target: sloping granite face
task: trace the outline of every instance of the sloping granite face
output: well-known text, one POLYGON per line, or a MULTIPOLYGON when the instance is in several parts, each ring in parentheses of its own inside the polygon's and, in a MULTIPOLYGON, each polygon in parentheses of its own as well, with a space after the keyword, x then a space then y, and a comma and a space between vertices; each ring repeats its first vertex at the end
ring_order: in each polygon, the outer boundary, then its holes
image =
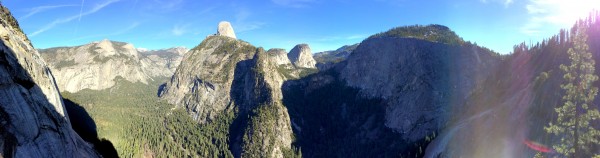
POLYGON ((368 98, 382 98, 386 104, 385 126, 403 134, 404 139, 415 141, 444 127, 448 119, 448 114, 454 105, 462 105, 464 98, 470 94, 472 90, 490 75, 490 70, 499 64, 499 59, 493 57, 491 53, 473 45, 452 45, 413 38, 389 37, 368 38, 360 44, 348 58, 340 73, 349 86, 359 88, 362 95, 368 98))
POLYGON ((302 68, 316 68, 316 62, 313 57, 312 54, 311 49, 308 44, 298 44, 288 53, 288 57, 294 66, 302 68))
POLYGON ((237 39, 234 31, 230 23, 226 21, 222 21, 218 24, 217 35, 229 37, 236 39, 237 39))
POLYGON ((237 88, 241 88, 237 95, 238 99, 242 101, 242 109, 248 112, 250 117, 243 137, 242 148, 242 157, 259 157, 263 156, 280 158, 284 157, 284 151, 291 150, 292 139, 293 133, 291 127, 291 123, 287 108, 283 105, 282 101, 283 97, 281 88, 285 78, 277 70, 277 65, 274 59, 260 47, 251 61, 249 63, 250 68, 242 81, 244 84, 237 88), (266 153, 271 155, 263 155, 266 153))
POLYGON ((243 73, 235 74, 237 67, 247 67, 242 65, 246 64, 254 55, 256 48, 248 43, 236 40, 235 39, 221 36, 209 36, 198 46, 189 51, 186 55, 169 82, 167 82, 164 88, 161 92, 160 96, 169 102, 179 107, 184 107, 192 115, 194 119, 200 122, 205 122, 214 118, 228 107, 232 108, 237 104, 231 98, 231 90, 234 79, 243 77, 243 73))
POLYGON ((129 43, 105 40, 103 40, 79 46, 69 47, 59 47, 39 50, 41 55, 47 62, 57 79, 57 83, 61 91, 76 92, 85 89, 100 90, 109 88, 115 85, 114 78, 121 77, 131 82, 135 82, 148 83, 156 78, 165 78, 171 76, 174 72, 176 67, 182 59, 183 55, 187 49, 183 48, 175 48, 151 51, 145 51, 142 53, 131 44, 129 43))
POLYGON ((18 29, 18 25, 10 24, 14 19, 6 8, 2 7, 0 33, 0 83, 0 154, 4 157, 100 157, 90 145, 82 140, 72 129, 60 95, 51 72, 36 50, 32 46, 26 36, 18 29))
POLYGON ((274 48, 267 50, 267 53, 269 56, 277 66, 282 65, 287 65, 291 66, 292 64, 288 57, 287 58, 287 53, 285 49, 274 48))

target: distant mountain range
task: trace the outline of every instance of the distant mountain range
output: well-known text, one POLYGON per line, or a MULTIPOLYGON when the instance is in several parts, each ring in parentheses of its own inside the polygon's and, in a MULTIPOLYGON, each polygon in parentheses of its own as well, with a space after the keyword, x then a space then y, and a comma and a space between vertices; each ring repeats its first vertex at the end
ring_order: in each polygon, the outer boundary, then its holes
POLYGON ((151 80, 170 77, 174 72, 187 50, 186 48, 180 47, 158 50, 146 50, 141 52, 131 44, 122 42, 105 40, 94 42, 82 46, 66 47, 60 47, 44 49, 39 50, 40 54, 48 63, 50 68, 56 77, 59 88, 62 91, 76 92, 85 89, 99 90, 112 87, 115 83, 113 80, 118 76, 122 77, 129 81, 147 83, 151 80))
POLYGON ((318 52, 313 55, 317 63, 316 66, 317 66, 319 70, 324 70, 329 68, 335 64, 340 62, 344 60, 357 48, 359 44, 358 43, 356 44, 343 46, 335 50, 330 51, 318 52))

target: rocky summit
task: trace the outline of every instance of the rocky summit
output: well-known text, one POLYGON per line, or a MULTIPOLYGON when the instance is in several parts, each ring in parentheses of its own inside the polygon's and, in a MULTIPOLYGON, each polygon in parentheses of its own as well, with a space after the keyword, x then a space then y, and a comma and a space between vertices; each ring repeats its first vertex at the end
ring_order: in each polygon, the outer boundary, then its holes
POLYGON ((362 95, 368 97, 383 98, 386 105, 385 125, 399 133, 404 133, 403 137, 410 141, 415 141, 443 127, 448 119, 444 112, 456 107, 451 106, 460 104, 465 96, 488 76, 491 68, 498 64, 499 60, 493 57, 493 53, 473 45, 456 46, 413 38, 378 37, 369 39, 362 42, 347 59, 345 66, 341 71, 341 76, 349 86, 360 88, 362 95), (451 99, 455 102, 447 102, 451 99))
POLYGON ((225 21, 221 21, 218 25, 217 34, 215 35, 230 37, 236 39, 236 36, 234 31, 230 23, 230 22, 225 21))
POLYGON ((316 62, 313 57, 312 54, 311 50, 308 44, 298 44, 288 53, 288 57, 293 64, 294 66, 302 68, 316 68, 316 62))
POLYGON ((253 157, 269 153, 268 157, 283 157, 284 153, 290 153, 291 149, 292 135, 290 120, 287 109, 282 103, 282 94, 281 90, 285 77, 277 71, 279 64, 289 65, 289 60, 285 60, 285 50, 273 50, 268 53, 261 48, 257 48, 246 42, 223 36, 208 36, 204 41, 187 53, 182 62, 169 82, 166 83, 160 93, 160 97, 177 106, 185 109, 194 119, 203 124, 207 124, 224 115, 232 112, 236 114, 236 122, 231 125, 230 148, 232 153, 237 157, 253 157))
POLYGON ((276 48, 272 48, 267 51, 267 53, 277 65, 291 65, 291 62, 287 55, 287 51, 284 49, 276 48))
POLYGON ((234 79, 240 77, 240 74, 235 74, 238 64, 243 64, 253 56, 256 48, 245 42, 238 41, 231 38, 220 36, 209 36, 199 45, 188 52, 170 80, 165 86, 161 93, 161 97, 176 105, 185 107, 192 115, 194 119, 204 123, 214 118, 227 107, 233 108, 234 103, 231 99, 230 94, 234 79))
POLYGON ((24 33, 20 31, 18 24, 6 8, 0 5, 0 34, 1 38, 0 45, 0 145, 0 157, 100 157, 100 155, 72 129, 71 125, 52 73, 38 52, 33 47, 24 33))

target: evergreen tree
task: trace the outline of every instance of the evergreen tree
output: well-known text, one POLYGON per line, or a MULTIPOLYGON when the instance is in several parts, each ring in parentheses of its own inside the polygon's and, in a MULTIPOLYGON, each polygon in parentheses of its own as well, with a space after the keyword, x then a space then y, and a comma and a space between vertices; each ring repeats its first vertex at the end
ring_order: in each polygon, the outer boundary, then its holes
POLYGON ((600 114, 593 104, 594 99, 598 92, 598 87, 593 87, 593 83, 598 80, 598 76, 594 74, 595 70, 595 63, 586 41, 588 37, 585 26, 580 22, 577 26, 577 30, 574 32, 573 47, 568 50, 568 54, 571 61, 570 65, 561 65, 560 67, 565 73, 563 77, 565 81, 560 87, 565 91, 563 98, 564 104, 554 109, 558 116, 555 122, 552 122, 544 129, 549 133, 562 136, 560 143, 553 146, 556 151, 568 157, 591 157, 590 147, 594 146, 599 143, 598 137, 600 136, 600 131, 589 124, 600 118, 600 114))

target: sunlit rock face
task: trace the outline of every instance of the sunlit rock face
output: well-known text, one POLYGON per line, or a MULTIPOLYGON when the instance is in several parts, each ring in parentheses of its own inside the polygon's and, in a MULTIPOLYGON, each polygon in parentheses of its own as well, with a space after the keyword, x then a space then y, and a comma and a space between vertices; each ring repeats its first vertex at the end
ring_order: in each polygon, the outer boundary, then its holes
POLYGON ((312 54, 311 50, 308 44, 298 44, 288 53, 288 57, 294 66, 304 68, 316 68, 316 62, 313 57, 312 54))
POLYGON ((231 92, 233 81, 241 76, 243 72, 236 74, 236 68, 238 64, 245 64, 240 61, 246 61, 253 57, 256 48, 248 43, 221 36, 210 36, 203 41, 200 45, 190 50, 185 56, 183 60, 176 70, 170 81, 166 83, 165 87, 161 92, 161 97, 165 99, 170 103, 183 107, 188 110, 194 119, 202 123, 212 120, 228 107, 233 108, 236 103, 231 99, 231 92))
POLYGON ((0 6, 1 11, 0 42, 0 145, 0 157, 100 157, 93 149, 91 145, 85 142, 73 131, 52 73, 37 51, 32 46, 27 37, 20 31, 19 26, 6 8, 0 6))
POLYGON ((94 42, 80 46, 68 47, 59 47, 40 50, 42 57, 46 60, 57 79, 58 86, 61 91, 76 92, 85 89, 100 90, 109 88, 115 85, 114 78, 121 77, 131 82, 135 82, 148 83, 157 78, 165 78, 171 76, 174 72, 176 67, 182 59, 184 53, 188 50, 184 48, 174 48, 161 50, 145 51, 141 53, 130 43, 112 41, 106 40, 94 42))
POLYGON ((236 39, 236 36, 234 31, 230 23, 226 21, 222 21, 218 24, 217 35, 229 37, 236 39))
POLYGON ((235 112, 239 120, 245 120, 248 124, 235 124, 232 128, 240 131, 232 131, 230 148, 235 157, 284 157, 284 151, 291 151, 292 133, 289 115, 285 106, 281 103, 282 97, 281 87, 286 78, 278 70, 278 65, 291 65, 284 51, 274 50, 269 53, 246 42, 225 36, 220 32, 215 36, 207 36, 199 45, 188 52, 172 77, 160 92, 160 97, 173 104, 178 108, 184 108, 192 118, 202 124, 207 123, 227 112, 235 112), (260 155, 264 153, 270 153, 270 155, 260 155))
POLYGON ((341 76, 349 86, 359 88, 364 96, 374 98, 383 98, 387 103, 385 125, 400 133, 404 133, 403 137, 411 141, 415 141, 430 135, 445 126, 449 118, 448 113, 451 107, 463 102, 465 97, 489 74, 488 70, 498 62, 491 53, 473 45, 451 45, 411 38, 381 37, 367 39, 360 44, 348 58, 346 65, 341 72, 341 76))
POLYGON ((271 56, 273 63, 274 61, 276 65, 277 63, 277 66, 282 65, 291 65, 291 62, 288 57, 287 54, 286 50, 284 49, 272 48, 274 49, 270 49, 267 51, 267 55, 268 54, 270 58, 271 56))

